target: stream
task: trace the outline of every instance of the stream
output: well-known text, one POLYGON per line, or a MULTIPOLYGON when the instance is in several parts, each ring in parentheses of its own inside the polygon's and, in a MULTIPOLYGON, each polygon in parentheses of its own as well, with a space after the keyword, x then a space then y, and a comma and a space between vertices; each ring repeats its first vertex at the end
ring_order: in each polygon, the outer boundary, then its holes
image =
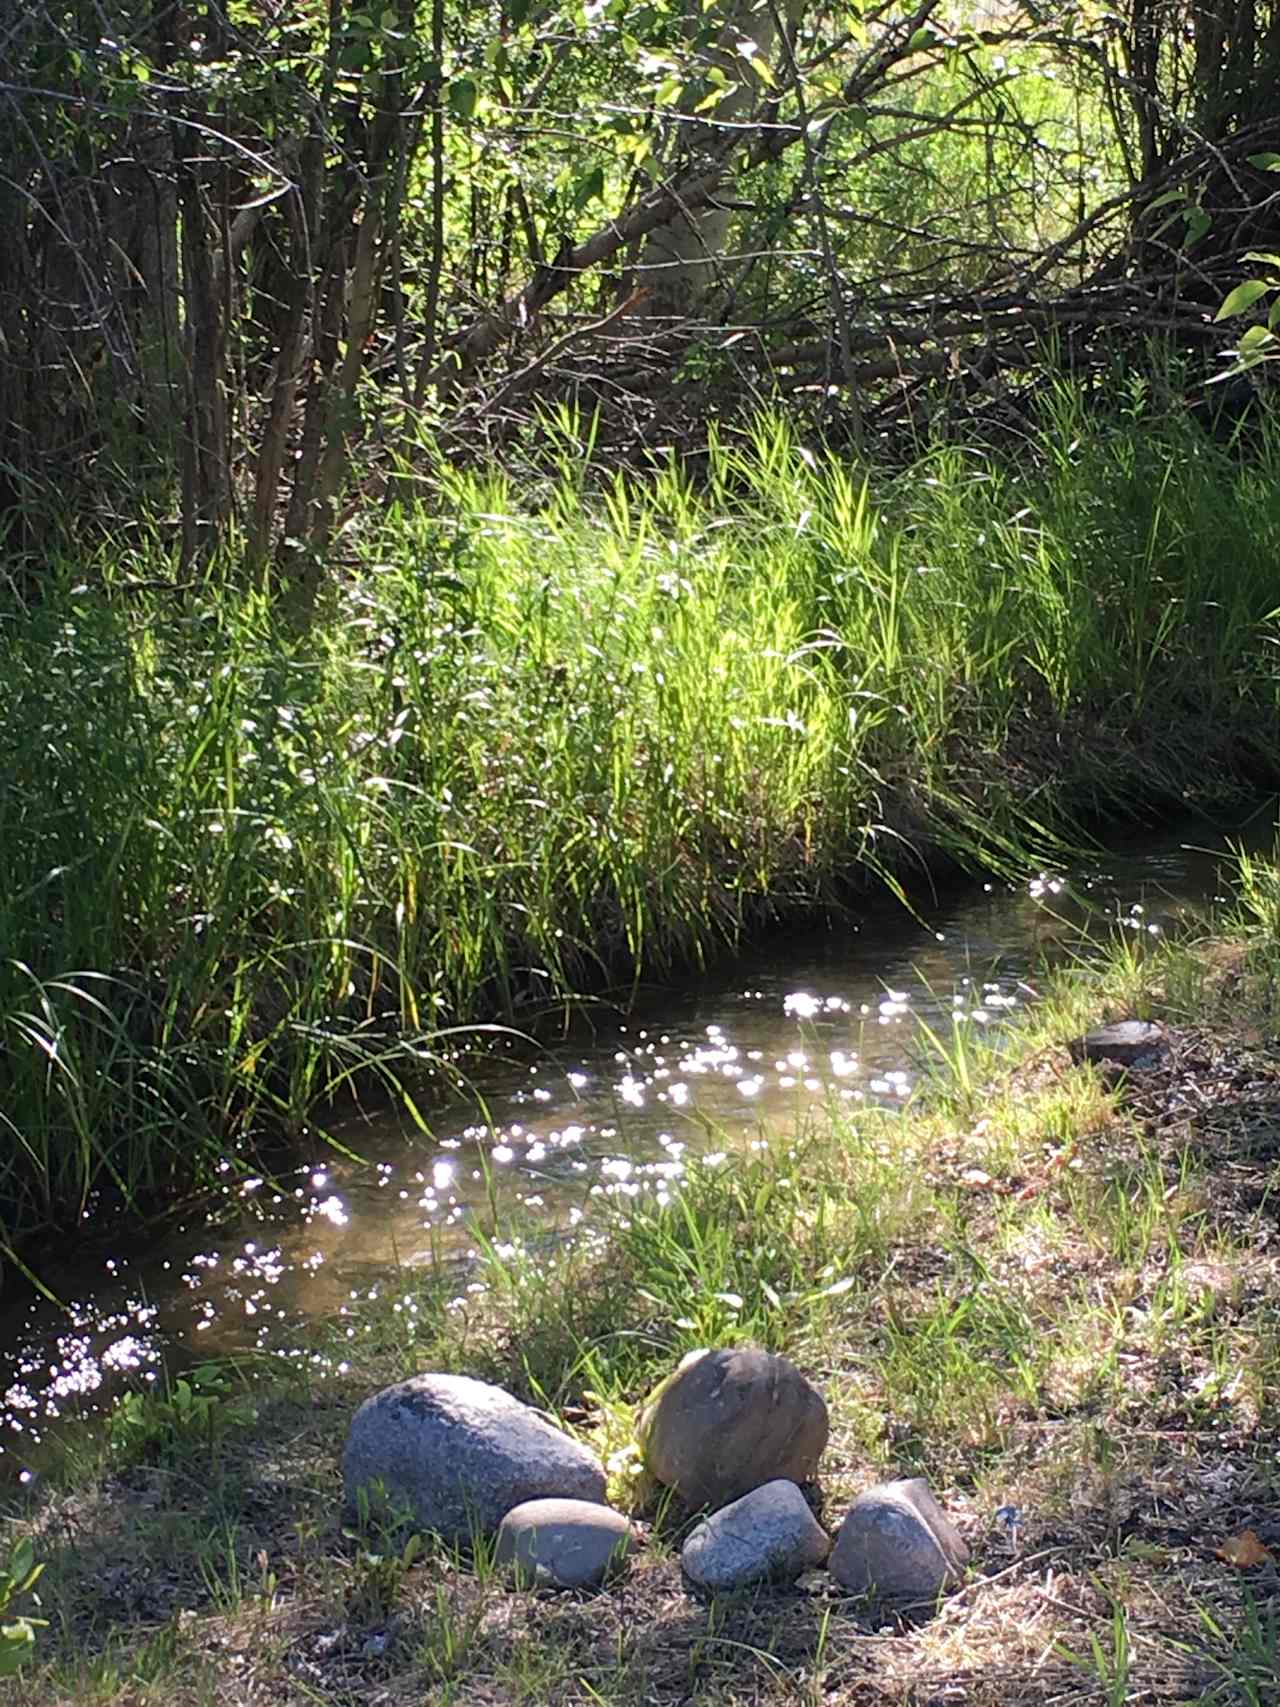
POLYGON ((726 1149, 793 1129, 809 1108, 832 1100, 902 1106, 921 1072, 921 1022, 947 1036, 954 1014, 996 1028, 1033 1000, 1047 964, 1079 948, 1082 930, 1122 929, 1149 938, 1172 929, 1224 895, 1230 843, 1269 847, 1276 812, 1266 808, 1232 829, 1199 821, 1131 836, 1065 873, 1036 873, 1017 887, 993 881, 911 896, 918 919, 886 895, 867 900, 865 917, 823 931, 778 933, 733 961, 663 992, 647 991, 629 1014, 603 1006, 585 1010, 566 1038, 538 1048, 503 1037, 494 1058, 473 1070, 473 1091, 428 1106, 429 1136, 395 1113, 346 1120, 334 1134, 358 1162, 323 1144, 284 1180, 245 1179, 225 1163, 229 1184, 210 1211, 145 1242, 84 1240, 80 1251, 50 1251, 39 1272, 63 1307, 29 1296, 0 1313, 0 1484, 30 1475, 48 1435, 69 1420, 101 1416, 127 1387, 164 1380, 164 1372, 240 1351, 326 1363, 307 1331, 318 1321, 339 1322, 353 1300, 394 1282, 399 1270, 465 1257, 496 1204, 561 1233, 589 1219, 600 1195, 671 1190, 687 1150, 726 1149))

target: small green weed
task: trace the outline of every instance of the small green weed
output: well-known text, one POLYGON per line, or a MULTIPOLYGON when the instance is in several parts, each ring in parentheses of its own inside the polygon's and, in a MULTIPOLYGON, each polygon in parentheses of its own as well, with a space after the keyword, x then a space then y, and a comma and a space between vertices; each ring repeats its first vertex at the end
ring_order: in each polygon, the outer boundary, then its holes
POLYGON ((44 1569, 43 1564, 37 1563, 32 1542, 24 1538, 14 1544, 5 1563, 0 1566, 0 1677, 12 1676, 34 1656, 37 1629, 45 1627, 47 1620, 32 1617, 19 1611, 16 1603, 32 1592, 44 1569))
POLYGON ((1123 1606, 1117 1601, 1112 1606, 1112 1616, 1108 1632, 1109 1640, 1105 1640, 1093 1631, 1089 1632, 1089 1652, 1080 1653, 1061 1643, 1055 1643, 1053 1651, 1079 1669, 1082 1674, 1095 1682, 1108 1707, 1124 1707, 1129 1700, 1132 1678, 1132 1652, 1128 1616, 1123 1606))
POLYGON ((408 1573, 423 1551, 423 1537, 415 1531, 398 1546, 390 1536, 381 1548, 374 1550, 362 1544, 357 1548, 347 1591, 347 1609, 350 1616, 359 1622, 374 1622, 385 1618, 394 1607, 408 1573))
POLYGON ((1261 1603, 1246 1590, 1242 1616, 1237 1628, 1231 1629, 1225 1616, 1206 1607, 1199 1608, 1199 1615, 1212 1647, 1205 1656, 1220 1679, 1205 1700, 1217 1707, 1273 1707, 1277 1692, 1277 1667, 1280 1654, 1280 1611, 1274 1601, 1261 1603))
POLYGON ((226 1370, 217 1364, 202 1364, 167 1384, 163 1393, 138 1390, 127 1393, 112 1412, 109 1424, 109 1438, 112 1449, 129 1456, 164 1456, 176 1454, 197 1445, 214 1445, 227 1431, 253 1423, 258 1409, 248 1393, 233 1390, 226 1370))

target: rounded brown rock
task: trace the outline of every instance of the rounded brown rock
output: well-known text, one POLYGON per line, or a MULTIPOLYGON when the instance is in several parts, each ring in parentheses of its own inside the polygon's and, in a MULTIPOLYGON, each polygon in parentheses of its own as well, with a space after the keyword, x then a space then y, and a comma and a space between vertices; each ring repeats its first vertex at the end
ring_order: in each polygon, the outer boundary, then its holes
POLYGON ((692 1352, 651 1397, 641 1413, 638 1434, 646 1468, 657 1481, 674 1490, 688 1506, 718 1508, 771 1481, 782 1479, 801 1484, 813 1477, 828 1437, 828 1409, 819 1391, 786 1358, 751 1346, 692 1352))

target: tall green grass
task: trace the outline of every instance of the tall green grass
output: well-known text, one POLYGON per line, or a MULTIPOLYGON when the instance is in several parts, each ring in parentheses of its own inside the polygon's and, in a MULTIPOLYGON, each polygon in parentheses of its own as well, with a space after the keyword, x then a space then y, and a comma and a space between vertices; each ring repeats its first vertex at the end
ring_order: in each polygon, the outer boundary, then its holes
POLYGON ((1280 438, 1268 430, 1252 461, 1231 460, 1189 427, 1094 427, 1082 402, 1062 394, 1053 424, 1016 467, 955 448, 925 454, 908 473, 872 483, 839 456, 812 454, 776 419, 712 448, 696 485, 678 463, 649 477, 588 481, 586 448, 564 421, 547 425, 560 470, 519 491, 506 477, 455 472, 350 531, 328 610, 300 637, 228 565, 198 590, 170 590, 161 548, 123 544, 90 563, 53 565, 38 602, 0 617, 0 1188, 10 1233, 81 1213, 100 1189, 137 1201, 271 1135, 299 1129, 353 1079, 406 1083, 447 1048, 447 1032, 482 1017, 521 1019, 542 1002, 642 967, 650 973, 712 954, 772 914, 830 902, 861 876, 900 873, 916 853, 1011 861, 1073 815, 1132 812, 1279 770, 1280 438))

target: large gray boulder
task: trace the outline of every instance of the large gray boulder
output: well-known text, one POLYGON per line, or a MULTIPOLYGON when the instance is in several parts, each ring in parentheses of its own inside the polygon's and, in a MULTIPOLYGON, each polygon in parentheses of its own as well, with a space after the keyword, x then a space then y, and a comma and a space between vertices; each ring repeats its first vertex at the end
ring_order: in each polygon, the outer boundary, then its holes
POLYGON ((519 1586, 550 1585, 573 1589, 596 1588, 624 1571, 638 1536, 625 1516, 600 1504, 568 1499, 540 1499, 522 1503, 503 1516, 495 1545, 495 1562, 510 1566, 519 1586))
POLYGON ((830 1539, 815 1519, 795 1482, 774 1479, 706 1518, 689 1536, 682 1551, 682 1569, 692 1586, 710 1593, 728 1592, 760 1583, 793 1582, 805 1569, 822 1564, 830 1551, 830 1539))
POLYGON ((859 1496, 843 1520, 830 1561, 831 1572, 846 1591, 898 1604, 934 1602, 945 1589, 961 1581, 970 1552, 922 1478, 880 1483, 859 1496))
POLYGON ((672 1489, 691 1507, 720 1507, 771 1481, 782 1479, 798 1483, 811 1479, 828 1438, 828 1414, 822 1395, 786 1358, 752 1347, 692 1352, 655 1392, 639 1415, 638 1436, 646 1469, 659 1482, 672 1489))
POLYGON ((606 1475, 594 1454, 502 1389, 464 1376, 423 1374, 392 1385, 364 1401, 352 1420, 342 1460, 347 1515, 358 1516, 363 1494, 373 1515, 405 1518, 419 1529, 455 1541, 493 1533, 508 1510, 532 1498, 563 1497, 604 1504, 606 1475))

